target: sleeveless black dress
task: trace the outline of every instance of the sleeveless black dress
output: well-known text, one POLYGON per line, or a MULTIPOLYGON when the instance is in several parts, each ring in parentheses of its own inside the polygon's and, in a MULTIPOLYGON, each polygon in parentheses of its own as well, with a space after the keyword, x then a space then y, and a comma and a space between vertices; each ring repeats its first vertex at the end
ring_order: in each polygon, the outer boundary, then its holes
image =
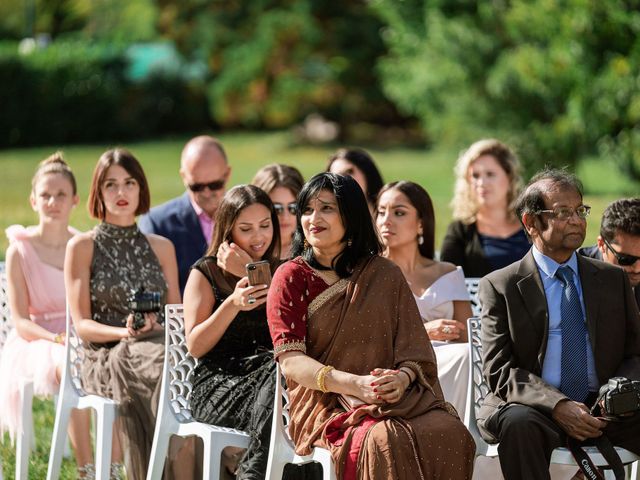
MULTIPOLYGON (((214 425, 234 428, 246 431, 250 436, 249 446, 240 463, 237 475, 238 479, 262 480, 265 476, 273 410, 273 398, 275 390, 275 363, 273 357, 273 349, 266 316, 266 310, 263 306, 250 311, 240 311, 215 347, 200 359, 194 373, 191 401, 192 416, 199 421, 214 425)), ((225 276, 213 257, 204 257, 192 266, 205 276, 211 285, 215 298, 214 311, 232 292, 238 279, 225 276)))

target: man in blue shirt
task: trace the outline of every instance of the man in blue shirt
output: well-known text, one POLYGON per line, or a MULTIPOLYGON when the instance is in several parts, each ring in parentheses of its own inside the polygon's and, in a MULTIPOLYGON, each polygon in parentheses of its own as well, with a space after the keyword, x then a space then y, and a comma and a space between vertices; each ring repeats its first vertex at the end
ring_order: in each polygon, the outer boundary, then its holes
POLYGON ((484 373, 491 390, 478 414, 478 425, 484 438, 492 443, 500 442, 498 449, 502 471, 506 479, 549 479, 548 469, 553 448, 566 445, 567 435, 582 441, 597 438, 605 432, 613 443, 640 454, 640 413, 623 422, 610 423, 591 415, 590 408, 595 401, 599 387, 615 375, 640 380, 640 318, 627 275, 619 268, 575 254, 584 241, 589 207, 583 204, 582 185, 575 176, 559 170, 545 170, 534 177, 518 200, 516 210, 533 245, 531 251, 520 261, 484 277, 480 284, 479 296, 482 304, 482 338, 484 373))

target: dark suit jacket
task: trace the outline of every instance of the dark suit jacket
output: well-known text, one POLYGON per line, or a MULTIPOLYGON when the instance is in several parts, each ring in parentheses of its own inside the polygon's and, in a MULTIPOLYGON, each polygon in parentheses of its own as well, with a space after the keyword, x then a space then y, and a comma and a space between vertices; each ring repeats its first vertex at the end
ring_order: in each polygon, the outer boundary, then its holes
MULTIPOLYGON (((484 371, 490 390, 478 414, 478 425, 484 438, 492 443, 496 442, 491 421, 498 410, 507 403, 518 403, 530 406, 550 415, 557 402, 567 398, 562 392, 543 381, 541 377, 548 336, 548 314, 543 285, 531 250, 522 260, 486 276, 480 281, 479 296, 482 306, 482 322, 481 335, 484 371)), ((599 384, 605 384, 610 377, 619 376, 640 379, 640 317, 627 276, 620 268, 578 255, 578 266, 585 305, 587 323, 599 384)))
POLYGON ((183 293, 189 273, 190 267, 199 259, 204 256, 207 249, 207 244, 200 225, 199 220, 191 204, 186 191, 183 195, 153 208, 139 219, 139 229, 145 233, 154 233, 169 239, 175 247, 178 265, 180 292, 183 293))

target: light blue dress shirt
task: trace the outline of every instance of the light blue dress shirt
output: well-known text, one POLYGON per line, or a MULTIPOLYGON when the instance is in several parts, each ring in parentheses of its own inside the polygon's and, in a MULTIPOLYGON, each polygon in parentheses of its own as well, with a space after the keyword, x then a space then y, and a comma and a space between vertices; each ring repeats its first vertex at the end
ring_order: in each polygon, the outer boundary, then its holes
MULTIPOLYGON (((573 280, 578 291, 584 320, 586 323, 586 316, 582 289, 578 269, 576 253, 573 253, 568 262, 561 264, 546 256, 533 245, 532 252, 543 284, 548 310, 548 335, 547 346, 542 369, 542 379, 549 384, 559 389, 561 382, 561 366, 562 344, 561 317, 561 299, 563 292, 563 283, 555 275, 559 267, 566 265, 570 267, 573 274, 573 280)), ((599 386, 590 339, 587 330, 587 368, 589 387, 590 392, 598 391, 599 386)))

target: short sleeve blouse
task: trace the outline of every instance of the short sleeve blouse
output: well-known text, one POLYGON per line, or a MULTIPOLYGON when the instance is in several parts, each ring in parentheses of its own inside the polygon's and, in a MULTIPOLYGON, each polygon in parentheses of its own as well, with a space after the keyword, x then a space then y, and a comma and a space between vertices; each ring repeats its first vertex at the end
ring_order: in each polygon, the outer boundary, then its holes
POLYGON ((274 347, 274 353, 276 358, 282 353, 290 351, 300 351, 306 354, 306 346, 308 307, 313 300, 329 286, 300 256, 280 266, 274 275, 267 299, 267 315, 270 332, 274 347))

